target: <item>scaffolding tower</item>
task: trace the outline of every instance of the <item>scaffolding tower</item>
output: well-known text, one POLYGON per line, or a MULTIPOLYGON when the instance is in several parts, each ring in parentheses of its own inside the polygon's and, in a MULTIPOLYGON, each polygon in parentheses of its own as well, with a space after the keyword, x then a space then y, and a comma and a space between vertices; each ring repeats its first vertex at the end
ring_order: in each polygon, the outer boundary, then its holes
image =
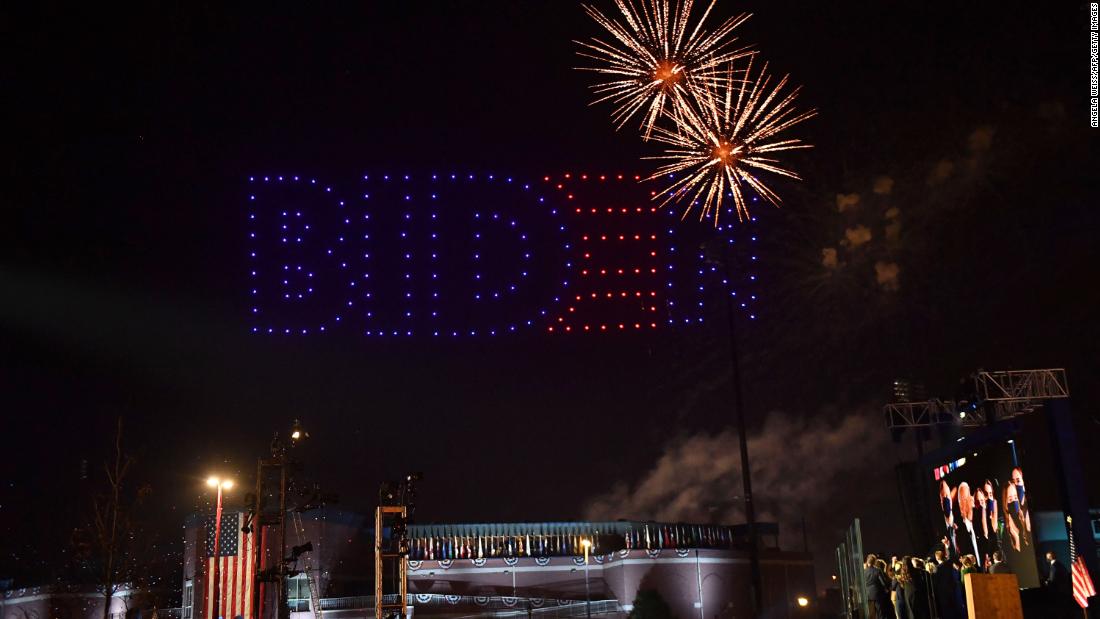
POLYGON ((407 511, 404 505, 381 505, 376 508, 375 527, 375 619, 398 617, 402 618, 406 617, 407 585, 407 550, 403 541, 405 522, 407 511), (391 576, 389 591, 386 586, 387 574, 391 576), (387 528, 391 533, 386 534, 387 528))

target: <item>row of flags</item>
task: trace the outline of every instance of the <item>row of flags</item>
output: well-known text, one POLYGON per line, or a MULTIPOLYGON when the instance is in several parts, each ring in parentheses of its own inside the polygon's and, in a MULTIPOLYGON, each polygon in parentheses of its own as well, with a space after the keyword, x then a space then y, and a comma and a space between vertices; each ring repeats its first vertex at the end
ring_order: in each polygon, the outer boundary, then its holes
MULTIPOLYGON (((584 540, 591 541, 590 553, 597 554, 604 552, 600 534, 588 535, 575 533, 541 534, 515 535, 441 535, 414 537, 409 541, 409 558, 415 560, 480 559, 502 557, 578 556, 584 554, 584 540)), ((623 532, 623 547, 627 549, 702 548, 719 548, 732 546, 732 535, 728 527, 700 525, 672 525, 646 524, 623 532)))
POLYGON ((641 528, 632 528, 624 535, 626 549, 656 549, 686 547, 691 548, 705 548, 728 547, 732 545, 732 535, 728 527, 701 525, 644 524, 641 528))
POLYGON ((508 536, 433 536, 410 539, 409 550, 409 558, 415 560, 437 560, 476 559, 500 557, 532 557, 580 555, 584 553, 583 541, 587 539, 593 544, 588 551, 598 553, 598 538, 574 534, 545 535, 533 534, 508 536))

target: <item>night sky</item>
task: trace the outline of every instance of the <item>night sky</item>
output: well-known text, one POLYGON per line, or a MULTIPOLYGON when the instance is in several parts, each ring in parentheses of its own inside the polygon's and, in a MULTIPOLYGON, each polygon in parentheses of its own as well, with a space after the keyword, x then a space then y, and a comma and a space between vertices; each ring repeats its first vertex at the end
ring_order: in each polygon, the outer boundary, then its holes
MULTIPOLYGON (((6 108, 0 238, 0 404, 7 436, 0 499, 0 574, 41 581, 59 565, 87 487, 96 481, 118 415, 124 418, 127 449, 137 456, 132 480, 149 484, 165 538, 175 544, 183 517, 209 500, 200 481, 216 469, 247 480, 274 433, 300 418, 313 437, 302 452, 309 474, 353 509, 367 509, 380 481, 423 470, 420 516, 423 521, 547 520, 592 517, 736 518, 737 472, 699 492, 708 502, 673 513, 647 497, 646 484, 665 484, 657 498, 698 486, 698 464, 676 463, 690 445, 735 454, 725 329, 720 311, 702 327, 620 336, 376 340, 349 333, 290 339, 249 334, 245 239, 245 180, 251 174, 303 174, 351 187, 364 170, 502 172, 531 178, 571 171, 647 173, 653 149, 628 128, 616 133, 603 106, 592 106, 572 40, 599 34, 575 2, 393 2, 241 7, 212 3, 146 6, 127 11, 47 2, 27 14, 1 10, 6 108), (652 475, 664 455, 670 476, 652 475)), ((878 412, 897 376, 913 377, 946 398, 973 369, 1067 367, 1082 441, 1099 441, 1097 366, 1097 132, 1088 127, 1087 3, 826 3, 720 0, 716 14, 754 13, 738 36, 803 87, 799 105, 820 110, 798 133, 816 146, 791 158, 804 183, 777 182, 783 209, 758 208, 762 279, 760 317, 741 334, 747 409, 762 479, 756 492, 765 512, 785 522, 829 508, 807 524, 821 572, 848 519, 861 515, 882 551, 904 544, 892 466, 909 451, 893 449, 878 412), (794 437, 817 433, 831 440, 792 447, 794 437)))

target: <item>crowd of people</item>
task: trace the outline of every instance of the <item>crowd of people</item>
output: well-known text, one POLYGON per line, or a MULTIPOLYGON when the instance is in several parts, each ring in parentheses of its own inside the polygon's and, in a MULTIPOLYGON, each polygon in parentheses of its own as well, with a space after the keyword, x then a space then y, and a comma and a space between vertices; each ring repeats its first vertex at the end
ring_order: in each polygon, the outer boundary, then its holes
MULTIPOLYGON (((968 573, 986 571, 981 568, 973 555, 966 555, 953 559, 943 550, 937 550, 933 557, 892 557, 889 562, 872 554, 868 556, 864 566, 864 576, 871 617, 878 619, 963 619, 967 616, 962 576, 968 573)), ((1009 568, 997 550, 987 571, 994 573, 1005 573, 1009 568)))
MULTIPOLYGON (((889 562, 872 554, 868 555, 864 565, 864 578, 871 619, 969 619, 962 577, 969 573, 987 573, 998 574, 1013 573, 1000 550, 993 551, 990 565, 982 566, 973 554, 953 558, 946 550, 937 550, 933 557, 923 558, 908 556, 891 558, 889 562)), ((1066 568, 1058 561, 1053 553, 1048 552, 1042 582, 1059 607, 1069 600, 1069 577, 1066 568)))

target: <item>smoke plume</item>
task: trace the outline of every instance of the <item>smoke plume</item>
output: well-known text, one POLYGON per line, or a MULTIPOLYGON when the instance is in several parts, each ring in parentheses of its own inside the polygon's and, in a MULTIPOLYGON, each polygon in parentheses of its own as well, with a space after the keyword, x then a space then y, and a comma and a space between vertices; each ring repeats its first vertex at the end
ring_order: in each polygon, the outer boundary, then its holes
MULTIPOLYGON (((893 467, 897 458, 877 408, 868 407, 846 414, 827 412, 814 416, 795 416, 777 412, 769 414, 760 430, 750 434, 748 443, 757 520, 780 523, 781 548, 802 550, 802 524, 805 519, 811 549, 817 556, 818 572, 831 573, 832 550, 854 515, 886 520, 898 518, 893 467)), ((591 520, 633 519, 642 521, 743 523, 742 479, 737 434, 732 428, 716 434, 696 434, 671 441, 644 475, 634 482, 619 482, 602 495, 590 501, 586 515, 591 520)))

